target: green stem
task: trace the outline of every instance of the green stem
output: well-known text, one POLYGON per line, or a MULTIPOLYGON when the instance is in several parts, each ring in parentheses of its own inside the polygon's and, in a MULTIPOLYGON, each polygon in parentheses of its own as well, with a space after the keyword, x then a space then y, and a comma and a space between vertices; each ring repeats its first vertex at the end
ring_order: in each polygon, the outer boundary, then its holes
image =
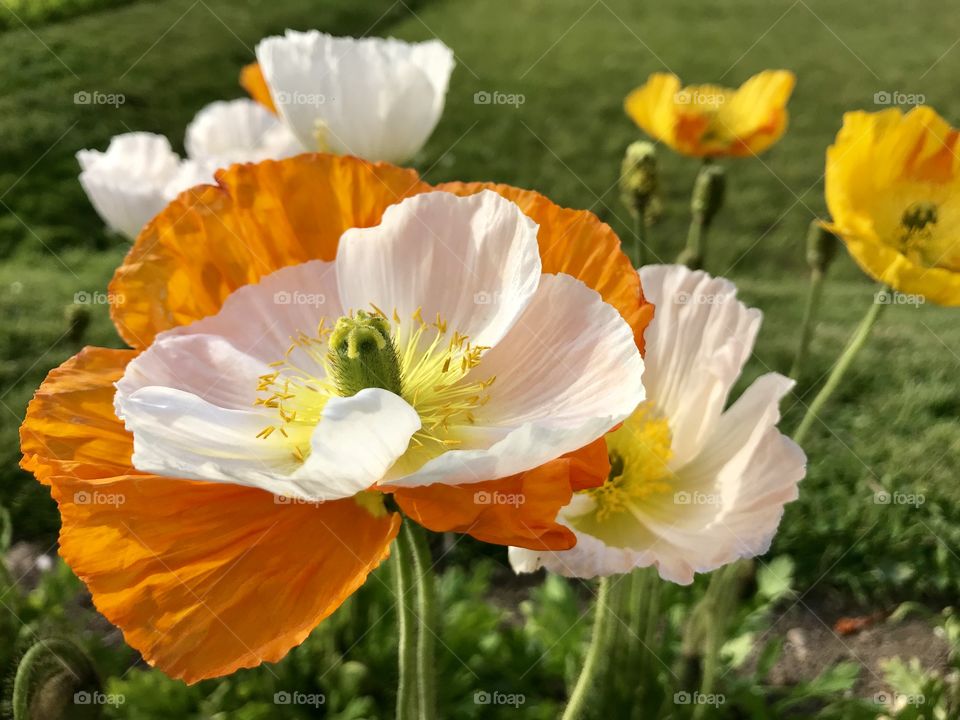
POLYGON ((799 379, 807 357, 809 346, 813 333, 813 329, 821 300, 825 273, 815 267, 811 272, 810 282, 806 305, 802 322, 800 338, 794 362, 789 375, 795 380, 799 379))
POLYGON ((795 442, 802 444, 814 421, 825 404, 838 387, 852 364, 857 355, 866 343, 882 309, 891 302, 890 289, 884 286, 876 295, 873 302, 844 351, 834 366, 827 381, 808 408, 806 413, 793 437, 795 442))
POLYGON ((416 649, 417 661, 417 693, 419 701, 419 720, 433 720, 436 716, 435 667, 434 668, 436 615, 435 606, 435 587, 431 555, 425 532, 415 523, 408 521, 403 524, 402 532, 409 546, 414 562, 415 580, 417 599, 417 613, 419 617, 419 630, 416 649))
POLYGON ((634 226, 633 251, 630 258, 634 266, 638 269, 647 263, 647 250, 648 236, 645 219, 645 212, 641 208, 634 216, 634 226))
POLYGON ((686 247, 677 258, 677 262, 695 270, 703 268, 704 263, 704 259, 707 229, 702 215, 696 215, 692 218, 688 233, 686 247))
MULTIPOLYGON (((417 686, 415 681, 417 669, 416 624, 415 607, 406 599, 413 582, 413 565, 410 548, 402 531, 394 544, 391 561, 398 622, 398 648, 399 678, 397 694, 396 716, 397 720, 417 720, 417 686)), ((402 526, 412 524, 407 520, 402 526)))
POLYGON ((574 720, 583 716, 586 706, 587 699, 596 680, 597 670, 600 663, 601 656, 605 650, 606 641, 608 634, 607 630, 612 616, 609 605, 610 601, 611 579, 603 576, 600 581, 595 608, 595 617, 591 642, 580 675, 570 696, 569 701, 562 715, 562 720, 574 720))

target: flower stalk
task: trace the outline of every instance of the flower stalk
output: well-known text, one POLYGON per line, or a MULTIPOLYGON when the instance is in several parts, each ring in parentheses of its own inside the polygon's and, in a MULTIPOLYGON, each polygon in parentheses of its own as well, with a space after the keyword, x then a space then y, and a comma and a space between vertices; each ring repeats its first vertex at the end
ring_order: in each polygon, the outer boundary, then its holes
POLYGON ((591 640, 582 669, 562 716, 562 720, 575 720, 583 716, 592 690, 598 678, 602 658, 606 650, 607 641, 610 635, 609 629, 613 620, 611 586, 611 577, 602 577, 599 584, 595 608, 595 616, 591 640))
POLYGON ((801 327, 801 334, 796 354, 789 376, 799 380, 806 360, 821 301, 824 281, 828 269, 836 255, 839 240, 818 221, 814 220, 810 225, 807 237, 807 261, 811 271, 808 295, 801 327))
POLYGON ((394 544, 391 560, 394 592, 397 612, 398 633, 398 666, 399 674, 396 709, 396 720, 415 720, 417 716, 418 695, 416 682, 417 668, 416 619, 414 607, 407 597, 412 586, 414 567, 405 539, 402 534, 394 544))
POLYGON ((397 720, 434 720, 436 716, 436 696, 434 680, 435 628, 435 586, 429 547, 425 533, 421 527, 412 521, 404 521, 395 545, 393 564, 394 589, 398 614, 399 662, 399 678, 396 714, 397 720), (411 591, 415 596, 409 598, 411 591))
POLYGON ((883 308, 891 303, 891 292, 889 287, 885 286, 874 297, 873 302, 844 351, 834 366, 826 382, 808 408, 793 437, 794 441, 801 445, 822 408, 840 385, 844 377, 860 351, 866 343, 878 319, 883 308))
POLYGON ((648 236, 647 229, 660 203, 656 151, 655 147, 651 142, 637 141, 627 147, 621 166, 620 181, 621 200, 627 208, 633 220, 633 237, 628 254, 635 267, 640 267, 647 262, 648 236))
POLYGON ((426 534, 421 527, 412 522, 404 522, 402 531, 412 556, 415 579, 417 616, 419 621, 416 650, 417 662, 417 694, 419 705, 419 720, 433 720, 436 716, 436 701, 434 655, 435 657, 436 617, 435 586, 432 560, 426 534))

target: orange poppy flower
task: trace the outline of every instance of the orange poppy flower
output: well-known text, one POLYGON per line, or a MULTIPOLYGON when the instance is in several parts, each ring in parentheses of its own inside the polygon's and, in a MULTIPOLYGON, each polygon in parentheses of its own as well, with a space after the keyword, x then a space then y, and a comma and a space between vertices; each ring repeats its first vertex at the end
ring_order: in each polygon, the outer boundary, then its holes
POLYGON ((673 74, 657 73, 651 75, 646 84, 632 91, 626 98, 625 109, 634 122, 649 135, 682 154, 695 157, 740 157, 759 154, 774 144, 785 132, 787 121, 786 106, 795 83, 795 76, 789 70, 763 71, 750 78, 737 90, 714 85, 704 85, 681 87, 681 80, 673 74))
MULTIPOLYGON (((212 403, 237 391, 217 375, 236 371, 224 363, 214 331, 226 323, 252 334, 271 328, 269 307, 260 316, 244 303, 279 277, 310 273, 345 254, 366 252, 382 226, 403 218, 430 221, 423 208, 450 213, 494 207, 497 224, 508 223, 518 238, 532 227, 542 271, 560 279, 546 284, 549 292, 567 284, 566 273, 598 293, 638 349, 653 308, 644 301, 638 278, 610 228, 588 212, 562 209, 535 192, 482 184, 428 186, 411 170, 329 155, 303 155, 291 159, 235 166, 217 173, 218 186, 199 186, 180 195, 143 230, 111 283, 112 317, 131 350, 88 348, 50 373, 31 403, 21 430, 22 466, 50 488, 62 514, 61 555, 90 589, 97 607, 151 663, 172 676, 192 682, 279 659, 343 602, 387 555, 402 518, 387 509, 378 491, 389 492, 406 515, 432 530, 465 532, 485 541, 542 550, 568 549, 576 539, 555 517, 576 490, 601 485, 609 470, 602 437, 557 459, 494 479, 458 485, 439 484, 429 472, 418 482, 383 481, 350 496, 302 493, 312 480, 290 474, 289 493, 271 491, 273 476, 235 461, 259 441, 244 436, 236 447, 225 438, 207 438, 203 418, 168 414, 194 382, 212 403), (194 439, 216 443, 207 455, 190 466, 194 439), (156 403, 144 379, 167 384, 156 403), (510 208, 519 208, 522 221, 511 220, 510 208), (172 473, 170 463, 189 472, 172 473), (188 357, 199 346, 205 354, 188 357)), ((374 463, 391 438, 367 438, 361 465, 374 463)), ((363 390, 351 398, 330 399, 328 406, 376 396, 377 390, 363 390)), ((240 411, 216 411, 214 421, 230 423, 240 411)), ((256 368, 255 357, 235 355, 231 359, 256 368)), ((349 425, 352 415, 342 410, 333 424, 349 425)), ((289 412, 279 427, 295 431, 289 412)), ((576 297, 593 303, 588 289, 576 297)), ((335 437, 326 447, 337 457, 335 437)), ((427 463, 407 477, 425 473, 427 463)))

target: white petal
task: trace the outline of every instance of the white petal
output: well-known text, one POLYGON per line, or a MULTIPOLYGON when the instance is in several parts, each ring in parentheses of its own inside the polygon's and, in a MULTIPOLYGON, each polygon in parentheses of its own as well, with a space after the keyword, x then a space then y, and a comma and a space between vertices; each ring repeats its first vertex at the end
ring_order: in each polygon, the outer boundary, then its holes
POLYGON ((510 547, 508 553, 510 564, 516 573, 531 573, 543 567, 552 572, 567 577, 589 578, 627 573, 639 567, 645 567, 653 564, 654 559, 651 553, 638 552, 627 548, 617 548, 606 545, 598 539, 573 529, 578 543, 568 551, 535 551, 524 548, 510 547))
MULTIPOLYGON (((256 378, 271 371, 267 363, 240 350, 227 339, 216 335, 199 333, 183 334, 162 333, 146 351, 130 362, 117 386, 115 398, 118 416, 122 417, 124 400, 140 389, 151 386, 169 387, 195 395, 219 407, 249 411, 256 397, 256 378)), ((270 423, 261 421, 261 427, 270 423)))
POLYGON ((145 224, 155 216, 166 204, 165 187, 178 170, 179 158, 172 150, 167 139, 159 135, 138 132, 114 136, 106 152, 82 150, 76 154, 81 167, 80 182, 97 212, 108 226, 130 238, 135 238, 145 224))
POLYGON ((413 434, 421 428, 421 421, 416 411, 399 396, 383 389, 366 389, 349 398, 333 398, 325 406, 322 419, 311 438, 311 453, 306 462, 294 475, 294 479, 303 484, 312 496, 322 496, 325 491, 330 498, 351 496, 368 488, 383 475, 406 450, 413 434))
POLYGON ((320 421, 307 439, 312 450, 305 464, 295 460, 289 444, 276 433, 265 439, 257 437, 263 428, 277 421, 275 411, 253 406, 258 376, 270 371, 267 365, 237 350, 225 338, 202 334, 164 335, 128 366, 115 395, 116 411, 134 437, 133 466, 142 471, 180 478, 241 484, 259 488, 280 495, 316 501, 349 497, 372 486, 406 450, 411 436, 421 427, 417 412, 398 396, 379 389, 364 390, 350 398, 333 398, 325 405, 320 421))
POLYGON ((219 168, 219 164, 213 160, 207 160, 197 161, 188 159, 181 162, 176 172, 166 184, 163 189, 163 195, 170 202, 183 192, 198 185, 215 184, 215 171, 219 168))
POLYGON ((537 241, 537 226, 515 204, 488 190, 466 197, 440 192, 420 194, 389 207, 377 227, 348 229, 341 238, 336 261, 342 307, 353 310, 368 309, 372 302, 390 315, 394 309, 405 322, 420 308, 427 323, 439 314, 452 331, 468 335, 473 345, 494 346, 512 325, 540 283, 541 265, 537 241))
POLYGON ((451 450, 425 464, 419 471, 401 478, 391 478, 391 482, 405 486, 437 483, 462 484, 508 476, 537 466, 549 460, 587 445, 631 414, 644 397, 642 382, 643 362, 633 340, 632 330, 613 307, 604 303, 600 295, 576 279, 565 275, 543 275, 537 293, 502 341, 489 351, 473 371, 476 379, 497 376, 490 390, 491 400, 475 412, 476 425, 461 428, 465 449, 451 450))
POLYGON ((403 163, 417 153, 429 138, 441 115, 453 63, 453 52, 438 40, 412 44, 389 38, 338 38, 317 31, 299 32, 288 30, 284 36, 264 38, 257 46, 258 60, 280 115, 306 148, 355 155, 368 159, 403 163))
MULTIPOLYGON (((344 312, 340 304, 334 263, 315 260, 281 269, 261 278, 258 282, 241 287, 227 297, 218 313, 188 325, 179 327, 161 335, 176 335, 202 333, 222 336, 243 352, 267 363, 282 360, 293 339, 300 331, 313 336, 322 318, 330 328, 344 312)), ((295 361, 304 360, 298 348, 290 355, 295 361)))
MULTIPOLYGON (((716 429, 695 461, 677 470, 674 495, 648 497, 635 514, 606 519, 604 538, 629 538, 628 546, 617 546, 575 529, 579 543, 572 550, 541 557, 541 564, 558 573, 582 577, 626 572, 633 567, 656 565, 663 579, 688 585, 697 573, 709 572, 740 558, 761 555, 768 550, 786 505, 798 496, 797 486, 805 473, 806 458, 798 446, 777 430, 779 400, 792 386, 792 381, 774 373, 760 377, 720 419, 716 429)), ((586 508, 570 506, 561 512, 563 524, 571 524, 586 508)), ((526 556, 519 567, 529 567, 533 561, 526 556)))
POLYGON ((751 353, 762 319, 761 311, 748 308, 736 298, 736 287, 728 281, 680 266, 653 265, 642 268, 640 274, 644 294, 656 307, 654 318, 645 332, 646 346, 644 384, 659 413, 668 417, 673 438, 673 464, 679 466, 693 458, 700 450, 715 427, 732 388, 751 353))
POLYGON ((250 99, 239 99, 230 101, 219 101, 209 104, 198 113, 186 128, 185 147, 190 158, 195 161, 212 160, 220 167, 226 167, 233 163, 256 162, 267 159, 279 159, 298 154, 304 150, 296 138, 267 108, 250 99))

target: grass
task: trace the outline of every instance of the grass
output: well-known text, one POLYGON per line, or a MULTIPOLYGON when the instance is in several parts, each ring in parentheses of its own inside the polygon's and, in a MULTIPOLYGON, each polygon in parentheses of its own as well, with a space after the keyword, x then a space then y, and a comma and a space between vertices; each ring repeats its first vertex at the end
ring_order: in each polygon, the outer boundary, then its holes
MULTIPOLYGON (((48 369, 72 353, 62 313, 78 291, 101 291, 125 246, 105 234, 76 182, 75 151, 82 147, 105 147, 111 135, 133 129, 166 133, 178 146, 185 125, 200 106, 214 99, 241 95, 234 78, 259 37, 288 26, 357 34, 367 31, 418 40, 438 36, 457 51, 458 61, 442 123, 418 161, 430 181, 488 179, 538 189, 564 205, 592 209, 624 236, 630 232, 615 187, 622 149, 640 134, 622 112, 622 97, 654 70, 671 69, 690 82, 718 81, 734 85, 766 67, 787 67, 798 75, 788 135, 763 158, 728 162, 728 204, 716 222, 708 260, 710 270, 739 282, 744 297, 764 309, 767 318, 745 380, 770 370, 788 370, 807 288, 803 240, 810 218, 824 216, 822 159, 846 109, 876 109, 875 92, 920 93, 950 120, 960 117, 960 99, 953 91, 957 33, 945 1, 918 0, 904 23, 901 3, 883 0, 864 7, 818 0, 633 3, 628 0, 554 1, 547 12, 535 0, 437 1, 410 9, 402 3, 336 1, 318 8, 293 0, 247 2, 170 0, 109 10, 29 32, 25 30, 0 35, 2 53, 18 59, 21 70, 0 76, 0 229, 4 238, 0 271, 0 417, 0 503, 12 505, 20 537, 50 537, 58 522, 44 491, 17 470, 16 430, 26 403, 48 369), (81 90, 122 93, 127 101, 117 108, 73 105, 73 94, 81 90), (485 90, 524 95, 517 107, 474 104, 474 93, 485 90)), ((807 442, 811 465, 798 502, 789 507, 774 550, 795 557, 800 588, 839 592, 850 601, 889 603, 898 597, 949 598, 960 589, 956 547, 960 547, 960 494, 953 469, 960 465, 958 438, 960 333, 949 308, 891 307, 850 377, 807 442), (874 503, 876 491, 924 494, 921 506, 874 503)), ((833 268, 807 373, 785 405, 785 428, 792 428, 870 301, 872 285, 844 255, 833 268)), ((655 256, 669 262, 678 252, 686 230, 688 195, 697 163, 661 152, 667 216, 652 232, 655 256)), ((102 306, 94 306, 89 342, 117 345, 102 306)))

